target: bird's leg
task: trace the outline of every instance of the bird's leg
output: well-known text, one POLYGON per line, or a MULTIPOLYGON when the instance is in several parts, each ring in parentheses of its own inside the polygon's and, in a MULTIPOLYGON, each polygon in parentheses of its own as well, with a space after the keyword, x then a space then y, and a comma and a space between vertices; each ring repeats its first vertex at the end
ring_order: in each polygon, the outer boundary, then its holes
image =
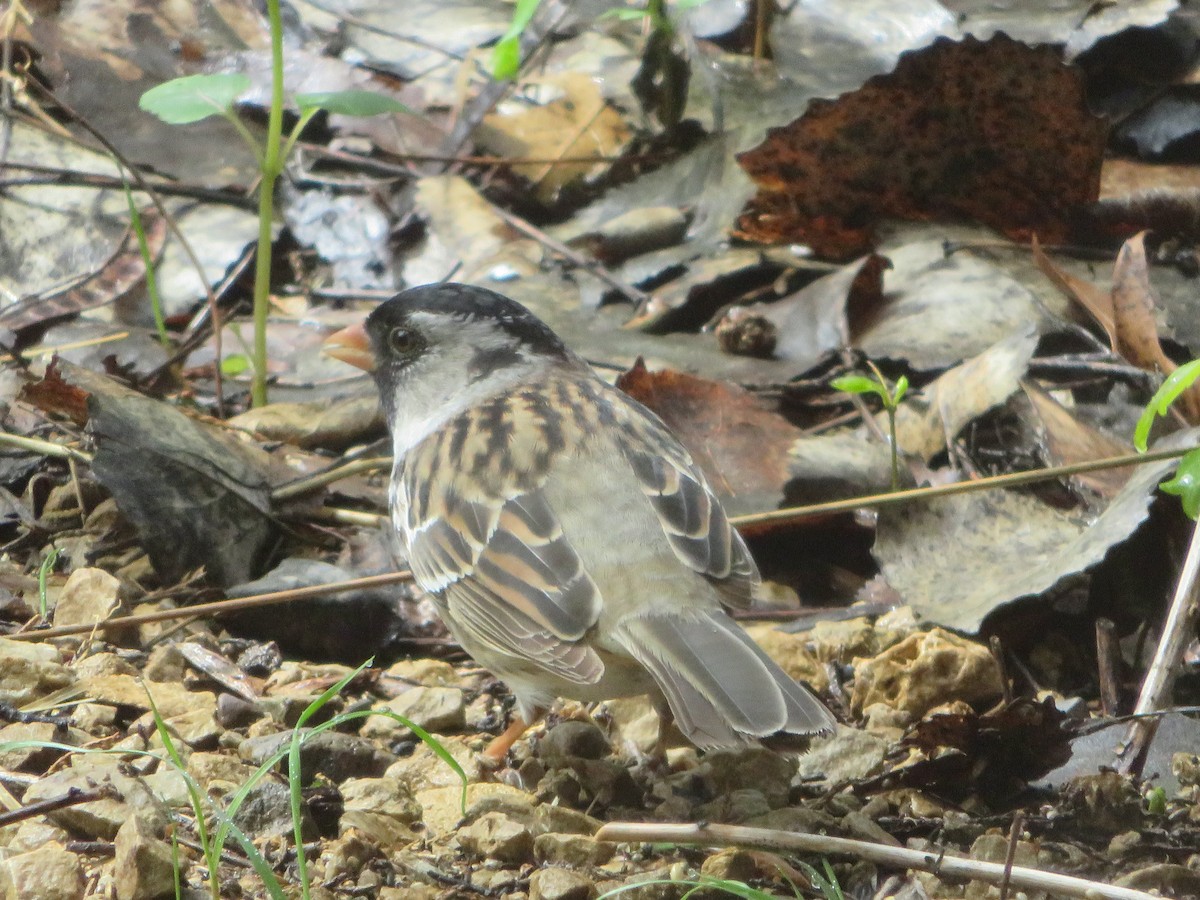
POLYGON ((524 733, 544 715, 544 710, 538 710, 528 723, 520 714, 514 713, 508 727, 488 744, 482 754, 484 758, 498 764, 503 762, 509 751, 518 739, 522 737, 524 733))

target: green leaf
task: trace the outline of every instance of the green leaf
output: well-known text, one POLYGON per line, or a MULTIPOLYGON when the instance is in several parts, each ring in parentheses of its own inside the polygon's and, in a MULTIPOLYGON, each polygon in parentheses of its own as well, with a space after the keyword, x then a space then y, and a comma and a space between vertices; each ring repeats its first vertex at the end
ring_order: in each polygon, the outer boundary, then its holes
POLYGON ((509 80, 515 78, 520 66, 520 38, 532 20, 541 0, 517 0, 512 21, 509 28, 494 47, 492 61, 493 77, 498 80, 509 80))
POLYGON ((244 354, 230 354, 225 356, 221 363, 221 370, 223 375, 231 377, 235 377, 247 371, 250 367, 250 358, 244 354))
POLYGON ((902 376, 896 381, 892 399, 892 405, 897 407, 907 393, 909 386, 909 382, 906 376, 902 376))
POLYGON ((223 115, 229 112, 238 98, 250 88, 251 82, 247 75, 239 73, 185 76, 161 84, 143 93, 139 101, 140 108, 155 115, 167 124, 188 124, 200 121, 215 115, 223 115))
POLYGON ((1173 478, 1159 485, 1160 489, 1166 493, 1180 497, 1181 503, 1186 515, 1195 521, 1200 515, 1200 450, 1193 450, 1181 458, 1173 478))
POLYGON ((1135 427, 1134 442, 1136 449, 1140 452, 1145 452, 1150 430, 1156 416, 1165 416, 1172 403, 1200 377, 1200 358, 1187 363, 1177 369, 1167 377, 1146 406, 1135 427))
POLYGON ((352 116, 367 117, 390 113, 405 112, 413 112, 410 108, 391 97, 375 92, 360 90, 344 90, 346 91, 299 94, 295 99, 302 112, 319 109, 332 113, 352 116))
POLYGON ((872 393, 886 397, 884 389, 879 383, 872 379, 861 375, 846 375, 834 379, 829 383, 834 389, 858 395, 872 393))

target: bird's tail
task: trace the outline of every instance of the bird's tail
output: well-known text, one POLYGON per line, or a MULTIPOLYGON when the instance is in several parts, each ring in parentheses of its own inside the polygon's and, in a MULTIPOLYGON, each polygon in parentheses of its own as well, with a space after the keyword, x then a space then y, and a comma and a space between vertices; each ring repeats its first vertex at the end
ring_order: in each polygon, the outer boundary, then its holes
POLYGON ((617 638, 651 674, 664 695, 679 728, 698 748, 709 749, 742 746, 779 734, 804 735, 832 731, 837 721, 819 700, 779 668, 728 615, 718 610, 694 617, 639 616, 634 623, 623 623, 617 630, 617 638))

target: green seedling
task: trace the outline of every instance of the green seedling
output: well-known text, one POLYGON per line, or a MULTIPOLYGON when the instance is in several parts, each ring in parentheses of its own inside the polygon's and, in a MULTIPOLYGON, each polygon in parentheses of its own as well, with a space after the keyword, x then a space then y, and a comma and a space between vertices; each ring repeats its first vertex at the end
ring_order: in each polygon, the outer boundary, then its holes
POLYGON ((208 871, 209 892, 212 900, 220 900, 219 866, 227 839, 232 837, 242 849, 272 900, 286 900, 288 894, 249 837, 235 825, 234 819, 255 785, 265 777, 286 757, 289 762, 288 778, 292 802, 292 814, 303 897, 308 898, 311 890, 300 832, 301 780, 299 754, 305 742, 319 734, 351 721, 373 715, 384 715, 407 727, 458 775, 462 784, 460 807, 465 816, 468 778, 460 765, 440 743, 426 731, 400 715, 389 711, 364 710, 338 715, 321 724, 305 730, 304 725, 355 677, 374 661, 368 660, 323 693, 307 707, 292 730, 291 741, 265 760, 222 806, 212 801, 188 772, 167 725, 148 690, 149 704, 166 757, 156 752, 124 749, 100 749, 82 748, 51 741, 28 741, 0 742, 0 753, 29 748, 57 749, 67 753, 95 753, 152 758, 175 768, 184 780, 195 821, 197 837, 208 871))
POLYGON ((161 344, 167 349, 172 345, 166 329, 165 319, 154 266, 143 222, 139 211, 134 201, 132 192, 127 181, 123 184, 131 221, 131 227, 136 237, 146 273, 146 287, 150 301, 157 333, 161 344))
MULTIPOLYGON (((1147 450, 1149 434, 1156 417, 1166 416, 1177 399, 1200 378, 1200 358, 1181 366, 1168 376, 1144 409, 1135 428, 1134 443, 1137 450, 1142 453, 1147 450)), ((1193 450, 1183 456, 1178 464, 1173 478, 1160 484, 1160 489, 1166 493, 1178 496, 1185 514, 1195 521, 1200 515, 1200 450, 1193 450)))
POLYGON ((515 78, 520 68, 520 39, 532 20, 542 0, 517 0, 509 28, 493 48, 492 59, 492 67, 493 77, 497 80, 511 80, 515 78))
POLYGON ((259 188, 259 224, 253 301, 254 339, 251 399, 255 408, 267 403, 267 354, 266 335, 274 210, 274 187, 298 138, 315 115, 322 111, 354 116, 370 116, 408 110, 403 104, 382 95, 358 90, 296 95, 299 117, 285 140, 283 133, 284 102, 282 26, 279 0, 267 0, 272 62, 272 90, 265 141, 261 145, 237 115, 234 104, 250 88, 250 78, 239 73, 186 76, 166 82, 144 93, 139 102, 141 108, 170 124, 190 124, 217 115, 223 116, 247 143, 257 162, 261 177, 259 188))
POLYGON ((38 571, 38 585, 39 615, 43 621, 47 619, 48 608, 47 582, 49 574, 54 570, 60 550, 52 546, 43 559, 38 571))
POLYGON ((880 398, 888 418, 891 456, 891 487, 894 492, 899 489, 899 458, 897 442, 895 418, 897 409, 907 392, 909 385, 907 377, 902 375, 895 383, 893 387, 889 387, 888 383, 874 363, 867 361, 874 378, 856 374, 843 376, 833 379, 830 383, 834 389, 858 395, 874 394, 880 398))

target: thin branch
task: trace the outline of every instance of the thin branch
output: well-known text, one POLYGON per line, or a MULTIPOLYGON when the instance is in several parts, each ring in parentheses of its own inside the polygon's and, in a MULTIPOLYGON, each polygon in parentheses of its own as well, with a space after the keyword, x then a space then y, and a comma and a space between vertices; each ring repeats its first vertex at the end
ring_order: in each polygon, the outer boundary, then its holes
POLYGON ((595 836, 596 841, 620 843, 672 843, 712 846, 736 846, 851 857, 886 866, 932 872, 940 877, 965 878, 999 886, 1008 874, 1008 883, 1017 890, 1042 891, 1083 900, 1152 900, 1153 895, 1140 891, 1024 867, 985 862, 933 852, 919 851, 851 839, 732 825, 687 825, 611 823, 602 826, 595 836))

